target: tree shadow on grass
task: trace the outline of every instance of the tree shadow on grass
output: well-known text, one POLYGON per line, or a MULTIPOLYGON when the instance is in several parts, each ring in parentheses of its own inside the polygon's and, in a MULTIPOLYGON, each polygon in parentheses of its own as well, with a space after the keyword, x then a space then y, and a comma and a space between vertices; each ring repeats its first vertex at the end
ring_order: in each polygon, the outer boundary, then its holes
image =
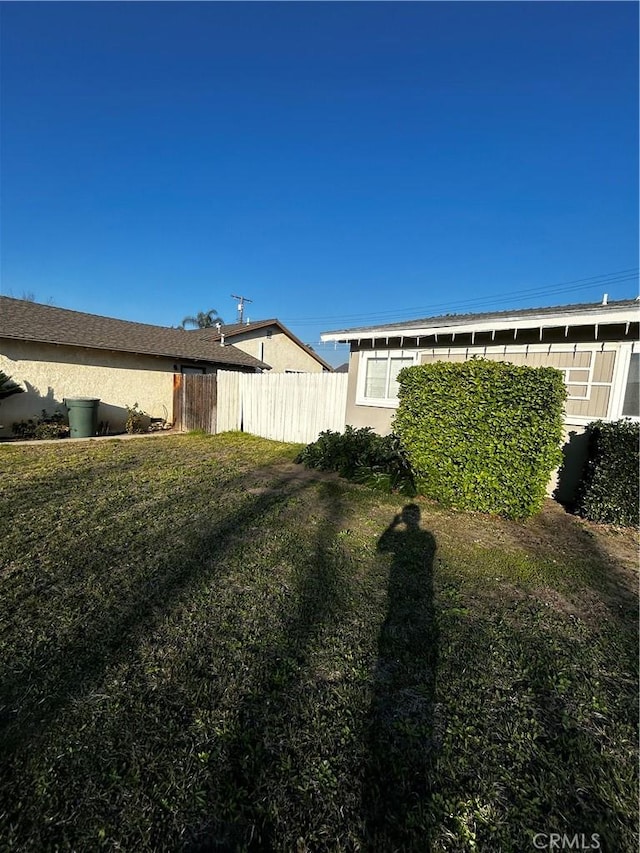
MULTIPOLYGON (((159 566, 131 566, 133 578, 119 598, 115 589, 106 607, 93 618, 83 617, 84 591, 79 587, 72 595, 76 602, 65 602, 70 609, 71 623, 60 644, 52 643, 25 662, 7 668, 8 673, 0 687, 0 744, 7 759, 25 747, 31 748, 68 703, 101 680, 107 668, 127 658, 136 644, 149 633, 190 589, 215 577, 221 580, 225 577, 225 551, 242 531, 259 522, 265 514, 286 503, 309 484, 291 481, 256 495, 247 494, 242 503, 218 522, 203 527, 187 542, 167 537, 167 549, 159 566)), ((159 504, 155 510, 169 512, 169 508, 159 504)))
POLYGON ((609 532, 609 540, 605 526, 599 531, 597 525, 590 525, 567 513, 557 504, 548 502, 541 513, 523 522, 513 522, 509 528, 510 534, 518 546, 550 562, 558 573, 557 580, 581 599, 585 589, 589 590, 617 621, 627 626, 637 625, 638 609, 637 577, 607 545, 615 545, 615 533, 609 532))
MULTIPOLYGON (((318 763, 318 743, 312 743, 314 724, 308 720, 309 707, 320 711, 323 698, 314 682, 313 659, 327 632, 331 632, 348 608, 347 579, 343 576, 344 563, 335 539, 345 514, 344 492, 336 483, 324 483, 319 492, 320 521, 315 534, 315 545, 308 555, 301 552, 296 584, 291 597, 291 609, 283 613, 277 628, 277 640, 264 652, 254 679, 238 709, 233 731, 227 739, 209 781, 209 810, 198 824, 188 827, 185 849, 193 853, 221 850, 247 850, 296 849, 296 832, 305 833, 305 817, 312 821, 310 810, 305 811, 304 777, 313 773, 312 762, 318 763), (308 738, 306 753, 300 749, 308 738), (292 830, 293 838, 283 837, 292 830)), ((324 744, 327 758, 331 757, 332 743, 324 744)), ((322 768, 329 762, 319 761, 322 768)))
POLYGON ((368 723, 368 741, 369 757, 362 792, 362 807, 369 850, 415 849, 411 846, 419 837, 421 850, 428 849, 429 818, 428 811, 435 771, 436 739, 434 728, 434 713, 436 678, 438 663, 438 631, 435 616, 433 581, 433 571, 436 543, 432 534, 420 528, 420 511, 417 505, 409 504, 394 519, 378 541, 378 551, 392 555, 388 585, 387 614, 378 639, 378 658, 368 723))

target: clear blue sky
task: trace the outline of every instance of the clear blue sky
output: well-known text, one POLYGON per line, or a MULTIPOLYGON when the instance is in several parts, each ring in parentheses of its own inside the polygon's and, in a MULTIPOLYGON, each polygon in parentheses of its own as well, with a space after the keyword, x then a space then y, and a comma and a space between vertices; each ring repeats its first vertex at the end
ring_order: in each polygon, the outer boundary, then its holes
MULTIPOLYGON (((236 320, 235 293, 252 298, 247 314, 253 319, 277 316, 307 342, 316 345, 321 331, 455 311, 533 306, 629 297, 637 295, 638 234, 638 5, 634 3, 367 3, 6 3, 2 3, 1 293, 75 309, 164 325, 177 325, 185 315, 215 307, 228 323, 236 320)), ((343 362, 345 353, 317 347, 333 363, 343 362)))

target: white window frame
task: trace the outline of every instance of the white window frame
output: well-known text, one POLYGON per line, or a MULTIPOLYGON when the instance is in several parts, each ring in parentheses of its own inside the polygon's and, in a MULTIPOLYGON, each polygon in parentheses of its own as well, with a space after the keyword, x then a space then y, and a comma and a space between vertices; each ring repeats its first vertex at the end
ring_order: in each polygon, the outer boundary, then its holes
POLYGON ((356 397, 356 405, 370 406, 378 408, 398 408, 398 396, 379 398, 365 396, 367 365, 368 361, 374 359, 387 359, 386 388, 388 392, 391 360, 396 358, 411 359, 413 365, 418 363, 419 350, 372 350, 370 351, 360 351, 359 358, 356 397))

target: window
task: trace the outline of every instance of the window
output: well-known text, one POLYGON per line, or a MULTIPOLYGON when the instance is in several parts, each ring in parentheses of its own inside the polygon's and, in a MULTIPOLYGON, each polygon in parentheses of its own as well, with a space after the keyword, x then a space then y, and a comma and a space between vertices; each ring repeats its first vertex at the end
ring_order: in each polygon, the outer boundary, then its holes
POLYGON ((640 353, 631 353, 630 360, 625 389, 622 412, 622 416, 638 417, 640 414, 640 397, 639 393, 640 387, 640 353))
POLYGON ((400 370, 416 363, 414 354, 406 354, 402 352, 380 352, 376 353, 361 353, 361 362, 359 374, 359 390, 357 402, 366 405, 396 406, 397 402, 398 386, 397 378, 400 370))

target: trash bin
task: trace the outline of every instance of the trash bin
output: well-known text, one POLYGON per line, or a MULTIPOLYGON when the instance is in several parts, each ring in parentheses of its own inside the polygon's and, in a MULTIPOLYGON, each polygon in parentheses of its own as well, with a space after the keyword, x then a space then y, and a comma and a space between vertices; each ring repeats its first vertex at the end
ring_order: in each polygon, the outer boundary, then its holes
POLYGON ((70 438, 85 438, 95 436, 97 432, 98 420, 98 410, 99 398, 71 398, 63 401, 68 411, 70 434, 70 438))

